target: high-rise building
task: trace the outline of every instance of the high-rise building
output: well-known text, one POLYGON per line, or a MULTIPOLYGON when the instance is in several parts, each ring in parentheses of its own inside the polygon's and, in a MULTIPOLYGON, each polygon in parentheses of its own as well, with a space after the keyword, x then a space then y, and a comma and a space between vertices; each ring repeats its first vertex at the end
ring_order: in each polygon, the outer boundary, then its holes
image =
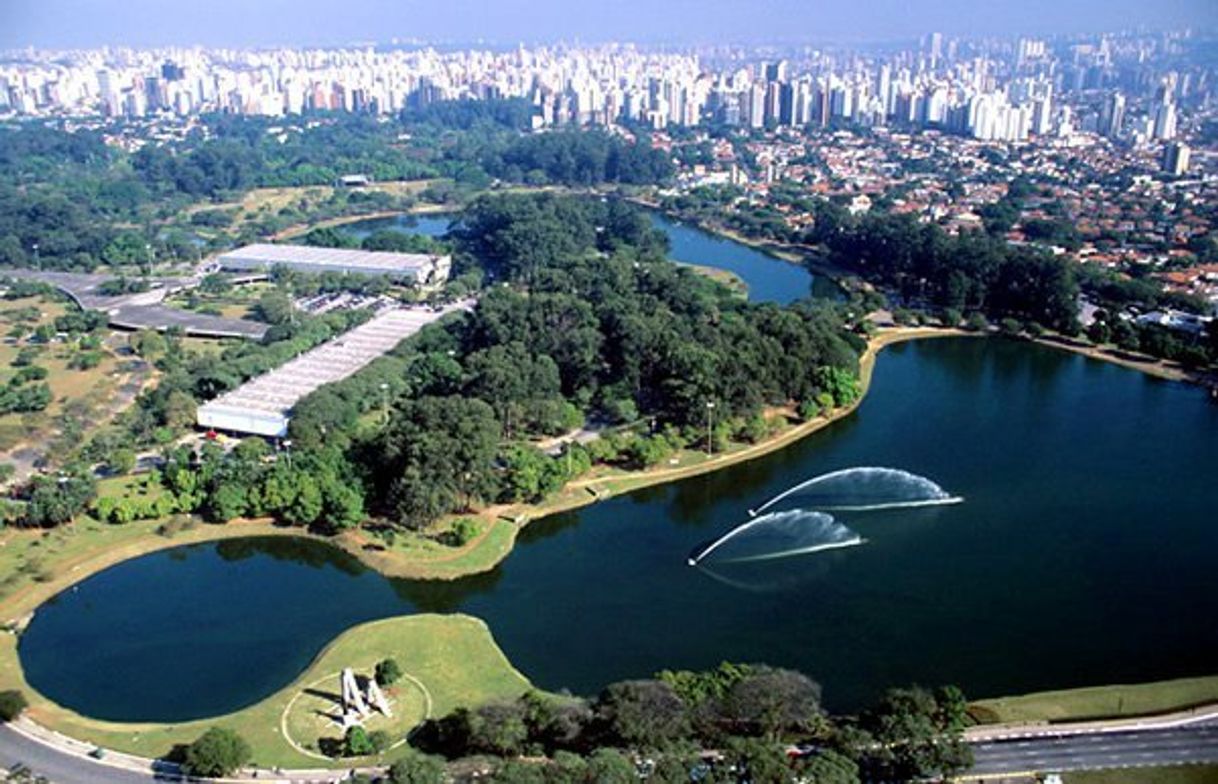
POLYGON ((937 67, 941 59, 942 55, 943 35, 939 32, 935 32, 930 35, 929 42, 929 49, 930 63, 932 68, 937 67))
POLYGON ((1161 140, 1170 140, 1175 138, 1176 132, 1176 108, 1174 103, 1169 101, 1159 105, 1155 115, 1154 132, 1155 138, 1161 140))
POLYGON ((1162 166, 1164 172, 1174 176, 1181 176, 1187 173, 1189 167, 1191 151, 1188 145, 1182 142, 1171 142, 1164 147, 1162 166))
POLYGON ((1112 93, 1105 102, 1101 110, 1098 130, 1100 134, 1109 138, 1118 138, 1123 126, 1126 101, 1123 94, 1118 91, 1112 93))

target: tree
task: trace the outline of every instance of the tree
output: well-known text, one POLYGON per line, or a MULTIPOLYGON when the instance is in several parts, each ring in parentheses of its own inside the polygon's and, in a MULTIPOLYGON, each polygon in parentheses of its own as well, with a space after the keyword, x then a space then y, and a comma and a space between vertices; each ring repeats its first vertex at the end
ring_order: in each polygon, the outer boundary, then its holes
POLYGON ((823 749, 809 759, 798 764, 798 772, 802 780, 818 784, 860 784, 859 767, 852 759, 836 751, 829 749, 823 749))
POLYGON ((376 750, 366 730, 361 726, 356 725, 348 728, 344 737, 343 748, 343 755, 347 757, 362 757, 374 754, 376 750))
POLYGON ((597 702, 596 713, 612 734, 626 745, 637 748, 650 748, 687 736, 690 729, 686 706, 670 684, 654 680, 634 680, 612 684, 603 691, 597 702))
POLYGON ((492 774, 491 781, 497 784, 547 784, 547 771, 543 764, 536 762, 512 759, 505 762, 492 774))
POLYGON ((587 780, 599 784, 635 784, 638 780, 638 775, 634 764, 619 751, 609 748, 599 748, 589 756, 587 762, 587 780))
POLYGON ((226 777, 235 772, 250 760, 252 752, 247 742, 235 732, 226 728, 212 727, 194 742, 187 747, 183 766, 188 775, 216 778, 226 777))
POLYGON ((728 739, 724 751, 726 759, 734 771, 738 781, 754 784, 783 784, 794 781, 783 751, 772 743, 750 738, 733 737, 728 739))
POLYGON ((130 473, 134 468, 136 464, 136 458, 135 453, 131 450, 126 448, 114 450, 108 458, 107 463, 109 468, 113 473, 122 475, 130 473))
POLYGON ((375 678, 378 685, 383 686, 388 686, 393 684, 399 680, 402 676, 402 670, 394 658, 387 658, 377 663, 375 670, 375 678))
POLYGON ((492 497, 496 479, 492 469, 501 431, 491 408, 484 401, 456 396, 426 397, 404 402, 392 417, 381 438, 381 468, 378 478, 388 479, 389 508, 396 518, 407 525, 418 526, 447 511, 459 511, 475 499, 492 497))
POLYGON ((918 687, 890 689, 877 705, 862 715, 860 725, 874 741, 863 746, 861 765, 868 778, 908 780, 950 775, 971 765, 971 751, 963 741, 961 732, 960 705, 963 695, 957 690, 944 690, 940 692, 946 703, 941 706, 935 694, 918 687))
POLYGON ((444 763, 442 759, 413 750, 409 750, 390 766, 388 773, 390 782, 394 784, 441 784, 447 780, 444 763))
POLYGON ((24 696, 20 691, 12 690, 0 692, 0 723, 5 723, 15 720, 26 708, 28 704, 24 696))
POLYGON ((528 729, 525 719, 524 707, 517 702, 493 702, 481 706, 471 714, 469 741, 471 748, 486 753, 490 753, 502 756, 511 756, 521 753, 528 738, 528 729))
POLYGON ((771 741, 776 740, 782 732, 787 730, 807 732, 821 720, 820 697, 821 687, 806 676, 792 670, 764 667, 757 667, 736 681, 722 699, 720 711, 732 734, 759 735, 771 741))

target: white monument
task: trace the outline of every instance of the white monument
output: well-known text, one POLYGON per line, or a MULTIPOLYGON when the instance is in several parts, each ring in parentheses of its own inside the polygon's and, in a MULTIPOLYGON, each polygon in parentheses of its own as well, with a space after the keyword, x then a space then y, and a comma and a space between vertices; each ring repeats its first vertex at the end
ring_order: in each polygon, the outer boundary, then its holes
POLYGON ((372 711, 369 707, 369 703, 379 712, 388 718, 392 718, 392 713, 388 701, 373 678, 366 679, 366 689, 360 689, 359 681, 352 668, 343 668, 340 676, 341 692, 341 711, 336 721, 344 731, 354 726, 360 726, 371 717, 372 711))
POLYGON ((367 697, 369 702, 381 713, 388 718, 392 718, 392 712, 386 699, 374 677, 368 681, 367 697))

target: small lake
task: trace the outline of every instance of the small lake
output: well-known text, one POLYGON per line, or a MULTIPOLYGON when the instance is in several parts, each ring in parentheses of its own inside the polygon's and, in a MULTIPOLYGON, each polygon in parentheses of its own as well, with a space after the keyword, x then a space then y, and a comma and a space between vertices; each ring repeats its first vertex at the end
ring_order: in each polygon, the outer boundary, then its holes
MULTIPOLYGON (((652 224, 668 236, 670 243, 669 257, 674 261, 726 270, 739 276, 747 286, 750 301, 786 304, 808 296, 836 299, 841 297, 841 291, 830 278, 813 274, 804 267, 775 257, 737 242, 673 220, 655 211, 647 211, 652 224)), ((452 221, 459 216, 455 213, 426 213, 366 219, 338 225, 337 229, 361 240, 376 231, 391 230, 437 237, 446 233, 452 221)))
POLYGON ((958 338, 895 345, 880 355, 871 392, 856 413, 782 451, 717 473, 640 491, 528 525, 513 553, 493 572, 448 583, 389 580, 324 545, 295 539, 249 539, 184 547, 128 561, 91 577, 39 609, 19 645, 29 683, 52 700, 89 716, 122 720, 180 720, 221 714, 264 698, 293 680, 331 638, 361 621, 414 612, 465 612, 483 618, 512 662, 539 687, 593 694, 612 680, 648 676, 662 668, 710 668, 724 659, 800 668, 821 682, 830 708, 855 709, 891 685, 955 683, 975 697, 1213 673, 1218 642, 1218 481, 1218 410, 1201 390, 1043 347, 999 339, 958 338), (936 508, 834 513, 867 540, 864 545, 754 564, 716 574, 686 565, 689 553, 748 519, 746 511, 809 477, 852 466, 891 466, 929 477, 965 502, 936 508))
POLYGON ((361 240, 376 232, 388 230, 422 235, 437 238, 447 233, 455 214, 446 212, 436 213, 412 213, 366 219, 340 224, 334 227, 339 231, 361 240))
POLYGON ((676 221, 658 212, 648 211, 652 224, 669 236, 670 246, 669 257, 675 261, 732 271, 747 284, 750 301, 785 304, 810 296, 830 298, 841 298, 841 291, 831 279, 813 274, 805 267, 778 258, 740 243, 711 233, 697 227, 676 221))

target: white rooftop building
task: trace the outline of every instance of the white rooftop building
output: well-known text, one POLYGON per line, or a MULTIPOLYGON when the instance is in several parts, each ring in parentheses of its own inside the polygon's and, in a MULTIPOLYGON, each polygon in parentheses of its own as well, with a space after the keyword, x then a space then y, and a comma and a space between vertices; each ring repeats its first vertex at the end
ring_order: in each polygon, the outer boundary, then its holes
POLYGON ((254 379, 197 408, 197 424, 204 428, 272 437, 286 436, 293 406, 303 398, 323 385, 347 378, 429 324, 454 311, 472 309, 473 301, 466 301, 438 310, 419 308, 390 310, 269 372, 254 379))
POLYGON ((434 285, 447 280, 451 267, 451 256, 372 251, 293 245, 251 244, 220 255, 217 260, 222 269, 230 271, 268 271, 279 265, 300 271, 316 274, 327 272, 385 276, 394 280, 422 285, 434 285))

